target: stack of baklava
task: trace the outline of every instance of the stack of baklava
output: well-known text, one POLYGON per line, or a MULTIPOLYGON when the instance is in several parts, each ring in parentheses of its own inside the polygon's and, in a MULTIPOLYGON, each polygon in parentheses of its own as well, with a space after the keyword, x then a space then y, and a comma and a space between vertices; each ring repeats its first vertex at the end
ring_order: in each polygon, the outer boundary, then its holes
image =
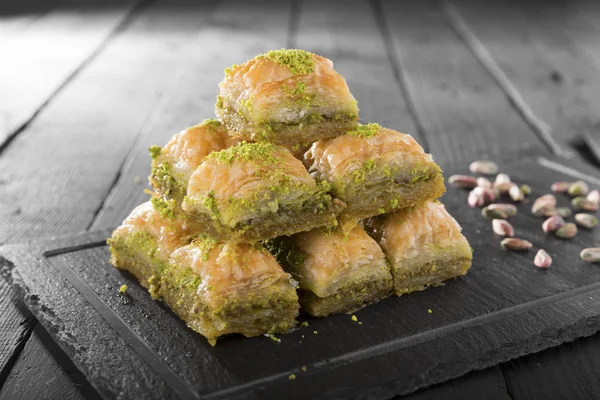
POLYGON ((358 106, 343 77, 335 71, 330 60, 302 50, 275 50, 225 70, 215 108, 217 119, 210 119, 174 135, 164 147, 153 146, 150 151, 153 160, 150 181, 153 189, 151 201, 138 206, 109 239, 114 266, 130 271, 153 296, 166 302, 187 324, 214 344, 219 336, 235 332, 248 336, 285 332, 294 327, 300 310, 314 316, 353 311, 394 294, 403 295, 466 273, 471 263, 471 249, 458 224, 437 200, 445 191, 441 169, 412 137, 374 124, 358 124, 358 106))

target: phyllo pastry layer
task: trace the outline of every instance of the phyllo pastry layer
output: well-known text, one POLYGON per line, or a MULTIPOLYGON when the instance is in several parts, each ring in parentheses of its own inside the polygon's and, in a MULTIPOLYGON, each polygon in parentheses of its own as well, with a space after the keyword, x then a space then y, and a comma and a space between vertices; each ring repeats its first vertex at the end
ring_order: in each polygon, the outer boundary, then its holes
POLYGON ((299 310, 298 298, 294 287, 295 283, 289 274, 285 273, 270 253, 259 244, 218 243, 212 239, 204 238, 195 241, 188 245, 177 250, 172 254, 170 264, 161 278, 160 292, 161 296, 177 315, 187 323, 189 327, 203 335, 214 345, 219 336, 232 333, 240 333, 246 336, 255 336, 267 333, 284 333, 294 326, 299 310))
POLYGON ((224 241, 229 240, 243 242, 251 242, 309 230, 316 227, 335 225, 337 215, 343 206, 342 202, 331 197, 328 193, 329 187, 328 183, 317 184, 298 159, 294 158, 288 150, 281 146, 268 143, 242 143, 236 146, 209 155, 190 177, 186 196, 182 206, 187 215, 187 220, 201 232, 224 241))
POLYGON ((153 202, 158 209, 165 210, 165 204, 170 205, 166 209, 178 208, 185 196, 189 178, 206 156, 213 152, 222 150, 234 144, 223 125, 215 119, 208 119, 199 124, 184 130, 174 135, 164 147, 152 146, 150 152, 153 160, 151 174, 148 179, 156 194, 153 198, 153 202))
POLYGON ((315 142, 305 156, 305 162, 312 176, 319 181, 329 181, 332 186, 332 194, 346 203, 343 215, 357 220, 388 212, 440 197, 445 191, 444 183, 441 169, 414 139, 410 135, 383 128, 377 124, 361 125, 339 137, 315 142))
POLYGON ((357 103, 350 91, 343 77, 333 69, 333 64, 329 59, 301 50, 291 50, 281 49, 263 54, 239 66, 235 65, 227 69, 224 80, 219 84, 220 91, 215 108, 216 115, 226 126, 230 134, 241 139, 256 141, 266 141, 280 144, 300 147, 322 138, 334 137, 355 126, 358 120, 358 110, 357 103))
POLYGON ((299 283, 299 294, 302 310, 314 316, 325 316, 333 313, 352 312, 391 295, 392 277, 383 252, 377 244, 359 225, 346 234, 338 230, 331 232, 321 229, 299 233, 290 237, 282 237, 268 241, 264 244, 275 256, 285 270, 289 272, 299 283))
POLYGON ((370 219, 366 224, 367 229, 380 245, 386 255, 392 271, 394 291, 397 295, 405 294, 441 284, 445 280, 466 274, 471 265, 472 251, 467 239, 462 235, 460 226, 452 216, 448 214, 443 204, 437 201, 428 201, 422 204, 370 219))
POLYGON ((131 213, 115 231, 107 242, 110 246, 111 262, 114 266, 128 271, 134 275, 142 285, 148 289, 153 298, 158 298, 160 277, 168 264, 171 253, 180 247, 188 244, 193 239, 184 221, 165 219, 155 210, 150 202, 145 202, 134 209, 131 213))

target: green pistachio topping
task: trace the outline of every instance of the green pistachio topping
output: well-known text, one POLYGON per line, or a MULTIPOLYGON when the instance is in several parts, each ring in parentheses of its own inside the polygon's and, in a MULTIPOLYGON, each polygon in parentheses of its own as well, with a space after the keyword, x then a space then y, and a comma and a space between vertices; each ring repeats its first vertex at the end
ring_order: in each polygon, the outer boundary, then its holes
POLYGON ((148 150, 149 150, 150 155, 153 160, 160 156, 162 148, 161 147, 156 145, 152 145, 148 150))
POLYGON ((291 73, 295 75, 312 73, 315 67, 315 63, 313 59, 313 55, 307 51, 295 49, 282 49, 278 50, 272 50, 265 54, 260 55, 256 58, 265 58, 280 65, 285 66, 289 69, 291 73))
POLYGON ((175 207, 176 203, 175 199, 167 200, 161 197, 152 197, 151 202, 155 210, 158 211, 162 218, 175 219, 175 207))
POLYGON ((259 161, 268 164, 278 164, 281 160, 272 154, 281 148, 278 146, 267 142, 255 143, 248 143, 244 142, 240 144, 218 152, 214 152, 207 156, 207 160, 213 158, 224 164, 231 165, 235 160, 250 161, 259 161))
POLYGON ((368 138, 373 136, 377 134, 381 128, 380 124, 375 123, 371 123, 366 125, 359 125, 353 130, 347 132, 348 135, 356 136, 364 138, 368 138))
POLYGON ((215 130, 221 126, 221 122, 215 119, 204 119, 200 125, 204 127, 207 127, 209 132, 213 133, 217 131, 215 130))

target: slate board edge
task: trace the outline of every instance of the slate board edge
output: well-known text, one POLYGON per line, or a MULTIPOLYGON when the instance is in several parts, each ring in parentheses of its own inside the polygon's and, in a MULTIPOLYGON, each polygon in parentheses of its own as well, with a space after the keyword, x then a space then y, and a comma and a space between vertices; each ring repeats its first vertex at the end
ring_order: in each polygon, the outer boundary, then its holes
MULTIPOLYGON (((528 354, 546 349, 582 337, 591 335, 600 330, 600 314, 581 318, 574 323, 555 332, 545 332, 543 340, 539 341, 531 340, 520 346, 514 346, 510 349, 504 348, 502 357, 497 356, 493 359, 488 359, 486 352, 471 360, 466 359, 460 364, 435 365, 424 375, 411 377, 408 381, 393 381, 372 389, 359 398, 385 398, 395 394, 406 394, 422 388, 461 376, 473 370, 479 370, 528 354)), ((93 379, 96 375, 85 367, 86 363, 80 361, 75 346, 69 339, 69 334, 62 329, 63 324, 53 316, 51 311, 39 306, 43 301, 31 295, 29 289, 20 276, 17 263, 17 268, 13 269, 13 283, 23 296, 27 306, 85 375, 89 377, 92 384, 103 396, 110 397, 115 395, 111 392, 107 392, 102 380, 93 379)), ((44 253, 43 249, 56 249, 61 247, 75 249, 90 247, 89 245, 98 245, 101 239, 106 237, 108 230, 86 233, 62 238, 24 245, 6 246, 1 252, 8 255, 2 263, 6 266, 14 263, 10 261, 10 255, 25 251, 33 255, 40 256, 44 253)), ((216 396, 209 395, 209 397, 219 397, 231 394, 240 394, 235 388, 231 391, 226 391, 216 396)), ((53 253, 65 251, 61 249, 53 253)))

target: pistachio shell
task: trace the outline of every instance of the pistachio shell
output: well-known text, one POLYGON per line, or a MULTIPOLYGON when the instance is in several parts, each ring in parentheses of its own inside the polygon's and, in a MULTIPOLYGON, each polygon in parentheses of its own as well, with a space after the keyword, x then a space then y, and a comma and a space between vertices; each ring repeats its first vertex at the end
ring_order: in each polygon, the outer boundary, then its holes
POLYGON ((497 174, 499 169, 496 163, 486 160, 479 160, 471 163, 469 167, 470 171, 474 173, 486 175, 492 175, 497 174))
POLYGON ((574 208, 578 210, 589 211, 597 211, 598 209, 598 203, 596 203, 587 199, 588 198, 581 196, 579 196, 572 199, 572 204, 574 208))
POLYGON ((509 217, 513 217, 516 216, 518 211, 516 206, 512 204, 504 203, 497 203, 493 204, 490 204, 487 208, 489 209, 496 210, 501 210, 505 212, 509 217))
POLYGON ((546 216, 550 215, 550 212, 554 210, 556 206, 556 196, 549 194, 547 194, 542 196, 535 200, 534 204, 532 206, 532 213, 537 216, 546 216))
POLYGON ((557 182, 556 182, 551 185, 551 190, 558 193, 566 193, 571 185, 572 185, 572 182, 561 181, 557 182))
POLYGON ((501 173, 496 176, 494 183, 495 187, 497 185, 508 183, 512 183, 510 176, 504 173, 501 173))
POLYGON ((591 190, 587 196, 587 199, 591 201, 596 203, 600 203, 600 192, 597 190, 591 190))
POLYGON ((579 213, 574 216, 574 218, 575 222, 580 226, 587 229, 591 229, 597 226, 598 224, 598 219, 593 215, 585 213, 579 213))
POLYGON ((484 177, 481 177, 477 178, 477 185, 481 187, 487 188, 491 188, 492 187, 492 183, 486 178, 484 177))
POLYGON ((522 184, 520 187, 521 190, 525 196, 527 196, 531 195, 532 191, 531 187, 530 186, 526 184, 522 184))
POLYGON ((518 202, 524 200, 524 194, 516 184, 513 184, 510 188, 508 193, 512 200, 518 202))
POLYGON ((569 239, 574 237, 577 233, 577 226, 573 223, 566 223, 566 224, 559 228, 555 233, 556 236, 563 239, 569 239))
POLYGON ((502 219, 496 219, 492 220, 492 225, 494 233, 501 236, 506 236, 510 237, 514 236, 514 229, 511 224, 507 221, 502 219))
POLYGON ((586 182, 582 181, 578 181, 569 186, 568 191, 567 191, 569 195, 573 197, 580 196, 586 196, 589 192, 589 188, 586 182))
POLYGON ((571 209, 570 209, 567 207, 558 207, 555 209, 556 215, 560 216, 564 218, 569 217, 572 213, 571 209))
POLYGON ((508 214, 504 211, 499 209, 491 209, 488 207, 484 207, 482 210, 482 214, 485 218, 490 219, 506 219, 508 218, 508 214))
POLYGON ((541 249, 539 249, 534 259, 534 265, 535 265, 540 268, 548 268, 552 263, 552 259, 548 253, 545 250, 541 249))
POLYGON ((600 260, 600 248, 596 247, 597 248, 586 248, 581 251, 580 256, 580 257, 583 261, 592 263, 599 262, 600 260))
POLYGON ((529 249, 533 246, 532 245, 529 241, 523 239, 513 238, 506 238, 501 241, 501 246, 506 249, 508 250, 517 251, 524 251, 529 249))
POLYGON ((448 182, 458 188, 471 189, 475 188, 477 185, 477 178, 471 176, 465 175, 453 175, 449 178, 448 182))
POLYGON ((547 233, 557 231, 557 230, 565 225, 565 222, 563 218, 559 216, 551 216, 551 217, 545 220, 542 226, 543 231, 547 233))

